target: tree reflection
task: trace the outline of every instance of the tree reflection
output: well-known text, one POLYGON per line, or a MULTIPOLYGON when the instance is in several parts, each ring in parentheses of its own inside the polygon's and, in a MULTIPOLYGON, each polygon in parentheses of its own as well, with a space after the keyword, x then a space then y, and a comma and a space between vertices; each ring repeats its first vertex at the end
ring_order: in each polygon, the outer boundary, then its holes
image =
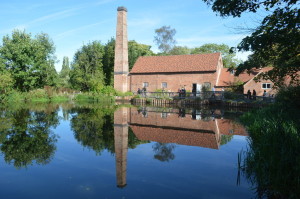
POLYGON ((100 155, 103 150, 106 149, 113 153, 114 151, 114 132, 112 120, 113 120, 113 110, 97 109, 83 108, 78 109, 73 109, 71 112, 76 113, 71 120, 71 127, 74 132, 74 136, 83 146, 95 151, 97 155, 100 155))
POLYGON ((154 153, 155 151, 154 158, 163 162, 169 162, 169 161, 174 159, 175 157, 174 152, 173 154, 173 149, 175 149, 175 144, 161 143, 156 143, 152 146, 154 153))
POLYGON ((1 122, 0 125, 1 132, 0 133, 0 149, 4 156, 5 161, 10 164, 12 163, 16 168, 26 167, 29 165, 33 164, 34 160, 38 164, 45 164, 49 163, 54 154, 56 148, 55 144, 57 140, 55 134, 49 129, 52 127, 56 127, 59 122, 58 118, 57 113, 52 110, 47 113, 40 111, 31 111, 28 109, 22 109, 14 111, 2 110, 0 116, 1 114, 1 120, 6 120, 10 122, 8 126, 5 122, 1 122))
MULTIPOLYGON (((101 155, 102 150, 106 150, 111 153, 115 153, 114 138, 114 116, 113 114, 116 108, 112 107, 102 107, 96 106, 98 107, 79 108, 75 108, 71 110, 73 116, 71 120, 71 127, 74 132, 74 136, 78 141, 82 145, 87 148, 95 151, 97 155, 101 155)), ((130 128, 129 127, 128 138, 128 148, 134 148, 138 145, 142 143, 146 143, 147 142, 138 140, 130 128)))

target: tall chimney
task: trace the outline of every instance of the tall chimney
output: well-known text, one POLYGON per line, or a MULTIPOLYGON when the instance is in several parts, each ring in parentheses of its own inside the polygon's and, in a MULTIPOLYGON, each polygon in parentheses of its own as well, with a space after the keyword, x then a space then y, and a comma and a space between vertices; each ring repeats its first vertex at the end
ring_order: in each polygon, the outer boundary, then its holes
POLYGON ((128 91, 128 74, 129 70, 128 63, 128 47, 127 26, 127 9, 124 7, 118 7, 117 12, 118 10, 117 19, 116 39, 115 46, 115 50, 114 71, 114 88, 118 91, 124 92, 128 91))

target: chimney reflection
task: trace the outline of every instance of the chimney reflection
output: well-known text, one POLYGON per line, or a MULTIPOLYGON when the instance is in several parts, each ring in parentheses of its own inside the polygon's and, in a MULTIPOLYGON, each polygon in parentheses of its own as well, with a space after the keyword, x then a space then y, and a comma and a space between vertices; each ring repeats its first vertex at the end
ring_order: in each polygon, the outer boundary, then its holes
POLYGON ((115 151, 116 165, 116 169, 117 187, 122 188, 126 186, 126 180, 127 162, 128 142, 128 122, 127 124, 128 118, 128 108, 126 107, 122 107, 120 108, 114 112, 114 137, 115 151))

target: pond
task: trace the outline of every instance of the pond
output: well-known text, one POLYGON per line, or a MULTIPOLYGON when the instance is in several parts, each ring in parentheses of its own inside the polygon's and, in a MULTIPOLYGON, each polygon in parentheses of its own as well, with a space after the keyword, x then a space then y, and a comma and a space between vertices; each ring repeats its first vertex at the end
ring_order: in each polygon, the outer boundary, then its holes
POLYGON ((247 133, 244 127, 238 123, 239 114, 231 111, 208 107, 199 110, 195 109, 121 106, 108 104, 40 104, 29 106, 24 105, 0 109, 0 198, 10 199, 57 198, 176 198, 253 198, 254 194, 249 183, 238 171, 238 153, 247 148, 247 133))

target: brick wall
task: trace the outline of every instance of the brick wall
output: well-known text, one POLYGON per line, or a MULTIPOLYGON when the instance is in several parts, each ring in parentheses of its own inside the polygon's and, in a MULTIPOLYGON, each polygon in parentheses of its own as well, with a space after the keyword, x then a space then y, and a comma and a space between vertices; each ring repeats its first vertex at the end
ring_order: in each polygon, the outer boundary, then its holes
POLYGON ((164 90, 171 92, 177 92, 179 88, 183 88, 184 84, 187 91, 192 91, 192 83, 201 84, 201 85, 205 82, 209 82, 211 83, 211 87, 215 86, 217 77, 217 72, 212 72, 210 73, 190 73, 182 74, 184 73, 178 74, 171 73, 169 74, 131 74, 129 80, 130 87, 130 91, 134 92, 138 90, 138 88, 143 88, 143 82, 149 82, 149 86, 146 91, 153 92, 158 89, 162 89, 162 82, 166 82, 168 87, 164 90))
POLYGON ((253 79, 251 80, 244 85, 244 94, 247 94, 247 91, 250 90, 252 95, 253 93, 253 89, 255 89, 257 94, 255 95, 259 96, 263 96, 263 94, 264 90, 269 94, 275 94, 276 92, 276 90, 272 88, 274 84, 270 81, 268 80, 264 80, 260 82, 255 82, 253 79), (264 89, 262 87, 262 83, 269 83, 271 84, 271 88, 269 89, 264 89))

